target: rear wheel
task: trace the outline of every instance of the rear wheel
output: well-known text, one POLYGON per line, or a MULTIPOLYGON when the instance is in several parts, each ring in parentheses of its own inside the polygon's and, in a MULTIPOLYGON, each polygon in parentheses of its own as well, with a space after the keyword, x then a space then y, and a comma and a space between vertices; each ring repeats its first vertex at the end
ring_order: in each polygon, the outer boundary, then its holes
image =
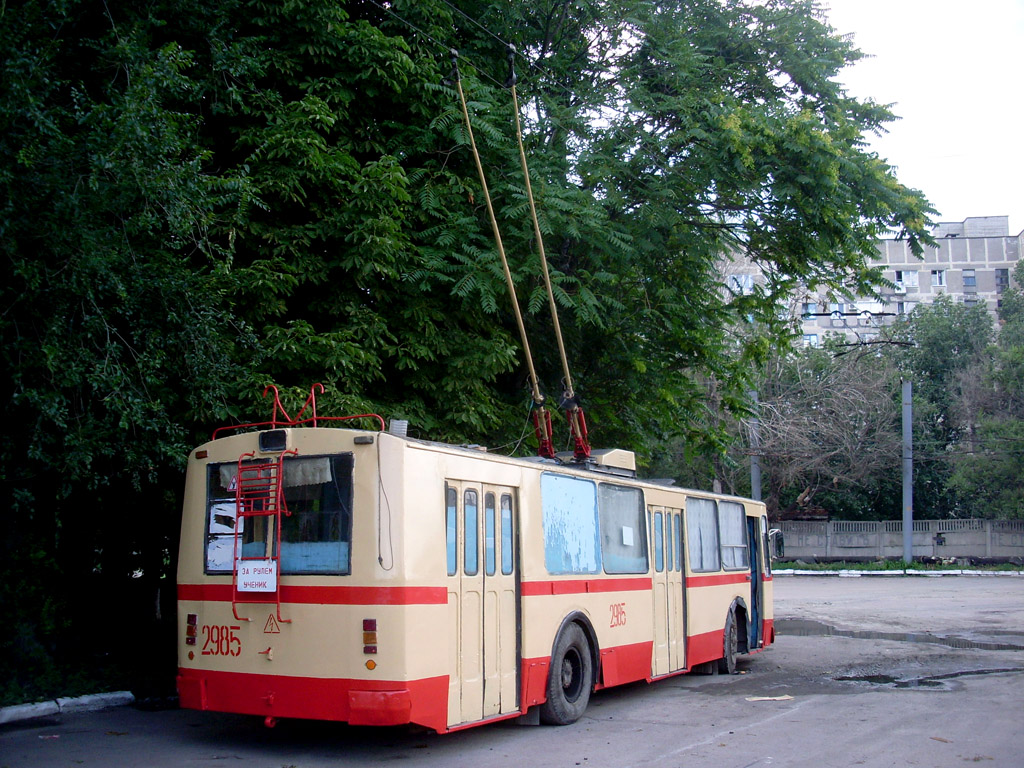
POLYGON ((547 701, 541 706, 540 715, 542 721, 549 724, 566 725, 575 722, 585 712, 593 686, 593 662, 589 643, 583 629, 577 623, 570 623, 562 630, 555 645, 552 657, 547 688, 547 701))
POLYGON ((723 638, 723 656, 718 662, 718 669, 721 674, 736 674, 736 658, 738 651, 738 631, 736 623, 735 609, 730 609, 725 626, 723 638))

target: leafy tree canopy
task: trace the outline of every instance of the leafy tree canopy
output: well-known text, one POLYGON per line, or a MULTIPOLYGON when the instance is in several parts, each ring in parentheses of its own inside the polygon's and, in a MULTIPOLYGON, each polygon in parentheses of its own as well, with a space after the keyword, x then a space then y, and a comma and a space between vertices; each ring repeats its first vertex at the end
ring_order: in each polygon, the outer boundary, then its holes
POLYGON ((878 234, 898 230, 917 246, 931 212, 921 195, 900 185, 888 164, 865 149, 864 138, 893 118, 885 106, 848 97, 836 76, 862 54, 830 28, 819 4, 806 0, 605 1, 365 0, 155 0, 137 4, 58 0, 49 3, 7 2, 0 10, 0 228, 5 267, 0 318, 4 361, 5 564, 22 574, 1 597, 24 633, 19 659, 51 657, 74 616, 70 583, 170 573, 177 524, 175 491, 186 450, 216 424, 258 416, 262 386, 275 381, 293 401, 314 380, 329 385, 323 411, 375 411, 410 419, 421 434, 441 439, 504 442, 521 431, 528 401, 515 332, 454 93, 446 84, 449 47, 458 49, 474 123, 545 385, 557 393, 559 375, 511 128, 506 42, 514 44, 527 146, 569 354, 599 444, 632 446, 643 455, 668 434, 713 444, 721 438, 703 392, 713 380, 722 409, 741 408, 750 372, 791 331, 775 314, 774 296, 796 284, 865 287, 879 276, 867 263, 878 234), (720 258, 736 248, 748 252, 772 277, 766 290, 737 297, 722 288, 720 258), (147 525, 127 526, 113 509, 143 509, 147 525))

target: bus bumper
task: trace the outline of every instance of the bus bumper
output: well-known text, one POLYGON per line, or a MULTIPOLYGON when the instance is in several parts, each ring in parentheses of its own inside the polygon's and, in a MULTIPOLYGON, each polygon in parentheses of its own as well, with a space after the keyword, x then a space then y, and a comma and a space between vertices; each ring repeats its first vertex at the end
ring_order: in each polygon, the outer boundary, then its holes
POLYGON ((443 733, 447 728, 448 677, 444 676, 411 681, 380 681, 328 678, 288 677, 181 668, 176 679, 181 708, 248 714, 264 717, 325 720, 345 722, 355 725, 396 725, 416 723, 443 733))

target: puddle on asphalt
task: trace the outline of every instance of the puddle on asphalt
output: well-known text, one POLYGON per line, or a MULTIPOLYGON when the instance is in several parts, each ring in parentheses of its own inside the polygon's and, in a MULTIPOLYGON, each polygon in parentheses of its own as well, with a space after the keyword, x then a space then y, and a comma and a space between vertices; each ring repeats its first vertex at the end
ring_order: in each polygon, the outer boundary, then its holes
POLYGON ((925 633, 885 632, 862 630, 845 630, 817 621, 801 619, 783 619, 775 621, 775 629, 779 635, 804 636, 829 636, 875 640, 888 640, 913 643, 932 644, 959 649, 972 649, 1002 651, 1024 651, 1024 644, 1016 644, 970 640, 965 638, 934 635, 925 633))
POLYGON ((884 685, 899 689, 928 688, 948 688, 947 684, 951 681, 962 677, 1024 672, 1024 668, 1017 667, 979 670, 969 670, 905 680, 888 675, 879 674, 860 676, 841 676, 832 679, 842 682, 864 682, 876 685, 884 685))

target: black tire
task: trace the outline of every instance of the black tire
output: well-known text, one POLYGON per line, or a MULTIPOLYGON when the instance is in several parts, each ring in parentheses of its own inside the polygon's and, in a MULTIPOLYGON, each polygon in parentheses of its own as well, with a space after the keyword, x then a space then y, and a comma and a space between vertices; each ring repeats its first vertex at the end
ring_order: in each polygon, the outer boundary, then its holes
POLYGON ((732 675, 736 674, 736 658, 738 651, 738 629, 736 623, 735 609, 730 609, 725 626, 723 637, 723 657, 719 659, 718 664, 719 673, 732 675))
POLYGON ((588 704, 593 685, 593 661, 587 636, 578 624, 570 623, 561 632, 555 644, 550 666, 547 690, 547 701, 541 705, 540 718, 545 724, 566 725, 576 722, 582 715, 588 704))

